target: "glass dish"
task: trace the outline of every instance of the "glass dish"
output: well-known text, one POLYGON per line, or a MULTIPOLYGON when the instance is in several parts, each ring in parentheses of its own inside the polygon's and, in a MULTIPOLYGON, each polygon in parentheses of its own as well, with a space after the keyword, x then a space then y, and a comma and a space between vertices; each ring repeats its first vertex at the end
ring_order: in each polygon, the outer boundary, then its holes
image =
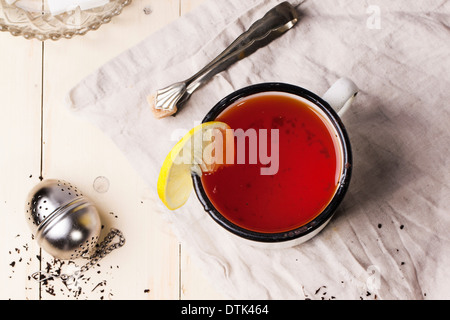
POLYGON ((79 6, 76 9, 59 14, 53 16, 48 7, 46 0, 20 0, 10 4, 5 0, 0 0, 0 31, 8 31, 14 36, 22 36, 27 39, 37 39, 43 41, 48 39, 57 40, 64 38, 69 39, 76 35, 84 35, 89 31, 98 29, 102 25, 109 22, 115 16, 119 15, 122 11, 124 7, 131 3, 131 0, 111 0, 105 5, 87 10, 81 10, 79 6))

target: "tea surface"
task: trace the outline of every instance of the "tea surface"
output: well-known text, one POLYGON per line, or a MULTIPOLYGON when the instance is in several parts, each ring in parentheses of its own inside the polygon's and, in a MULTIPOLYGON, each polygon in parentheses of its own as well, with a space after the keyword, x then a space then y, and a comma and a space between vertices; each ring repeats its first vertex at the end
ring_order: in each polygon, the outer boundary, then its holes
POLYGON ((322 212, 330 202, 337 190, 341 169, 341 156, 338 139, 332 126, 315 110, 306 103, 286 94, 267 93, 251 96, 239 101, 222 112, 215 120, 227 123, 232 129, 255 130, 268 129, 268 154, 275 159, 271 151, 278 149, 278 171, 270 175, 261 175, 261 168, 269 166, 258 159, 256 164, 249 163, 250 139, 246 142, 246 163, 238 164, 238 150, 235 151, 235 164, 220 166, 214 173, 203 173, 202 183, 208 197, 219 212, 236 225, 249 230, 266 233, 275 233, 288 231, 306 224, 322 212), (272 129, 278 130, 279 137, 277 146, 270 145, 272 129))

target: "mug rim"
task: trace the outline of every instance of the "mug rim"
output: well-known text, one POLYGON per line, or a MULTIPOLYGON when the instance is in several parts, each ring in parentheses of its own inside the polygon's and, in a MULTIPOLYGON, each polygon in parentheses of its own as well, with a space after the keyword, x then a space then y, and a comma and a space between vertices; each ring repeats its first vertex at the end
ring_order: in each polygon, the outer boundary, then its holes
POLYGON ((348 189, 351 178, 353 163, 350 141, 345 127, 337 113, 325 100, 308 90, 301 87, 290 84, 279 82, 266 82, 252 85, 245 87, 231 93, 217 103, 207 114, 201 123, 213 121, 226 109, 242 98, 266 92, 278 92, 292 94, 304 98, 322 110, 336 130, 342 149, 343 167, 339 185, 332 199, 325 209, 312 220, 304 225, 288 231, 273 233, 266 233, 249 230, 237 225, 230 221, 216 209, 207 195, 202 183, 201 178, 197 173, 192 173, 192 178, 195 192, 198 198, 205 210, 211 217, 216 222, 221 226, 232 233, 245 239, 259 242, 274 243, 283 242, 305 237, 315 231, 330 221, 344 197, 348 189))

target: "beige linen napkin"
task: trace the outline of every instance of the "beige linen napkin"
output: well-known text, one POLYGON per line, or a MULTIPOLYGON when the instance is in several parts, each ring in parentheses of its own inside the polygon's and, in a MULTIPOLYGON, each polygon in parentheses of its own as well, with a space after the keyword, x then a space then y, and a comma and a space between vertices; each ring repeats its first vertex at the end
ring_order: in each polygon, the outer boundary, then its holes
POLYGON ((243 245, 209 218, 193 194, 187 204, 176 213, 164 211, 179 239, 225 296, 235 299, 392 299, 450 298, 450 224, 449 107, 450 95, 449 58, 450 2, 443 0, 425 0, 420 2, 379 0, 375 1, 292 1, 301 13, 300 24, 279 39, 223 72, 195 93, 185 108, 175 117, 155 121, 146 102, 147 95, 160 88, 193 75, 280 0, 209 0, 198 8, 119 56, 82 81, 68 94, 70 108, 96 124, 114 140, 156 194, 156 183, 161 163, 179 137, 173 133, 189 129, 198 123, 215 103, 236 89, 259 82, 278 81, 302 86, 320 95, 339 77, 348 76, 362 89, 353 107, 342 117, 351 138, 354 156, 353 176, 348 194, 331 223, 315 238, 299 246, 281 250, 260 249, 243 245))

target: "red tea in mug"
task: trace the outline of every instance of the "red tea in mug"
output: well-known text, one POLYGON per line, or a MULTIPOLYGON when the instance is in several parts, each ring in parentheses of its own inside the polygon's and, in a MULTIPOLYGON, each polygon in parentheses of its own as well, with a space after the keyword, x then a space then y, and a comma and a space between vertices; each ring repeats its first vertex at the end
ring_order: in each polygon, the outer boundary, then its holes
MULTIPOLYGON (((223 111, 215 120, 227 123, 234 130, 240 129, 245 131, 249 129, 259 132, 268 132, 269 137, 267 141, 271 142, 270 133, 278 129, 278 146, 268 146, 268 152, 278 151, 276 172, 269 175, 263 175, 261 169, 267 166, 267 162, 243 163, 236 160, 234 164, 220 166, 213 172, 203 174, 201 180, 207 196, 218 211, 231 222, 247 230, 265 233, 276 233, 289 231, 302 226, 314 219, 324 210, 331 201, 337 190, 342 170, 342 150, 336 131, 323 112, 301 97, 285 93, 269 92, 250 96, 236 102, 223 111)), ((249 143, 245 146, 247 155, 252 147, 249 143)), ((235 150, 235 157, 238 157, 239 150, 235 150)), ((270 157, 275 159, 274 154, 270 157)))

